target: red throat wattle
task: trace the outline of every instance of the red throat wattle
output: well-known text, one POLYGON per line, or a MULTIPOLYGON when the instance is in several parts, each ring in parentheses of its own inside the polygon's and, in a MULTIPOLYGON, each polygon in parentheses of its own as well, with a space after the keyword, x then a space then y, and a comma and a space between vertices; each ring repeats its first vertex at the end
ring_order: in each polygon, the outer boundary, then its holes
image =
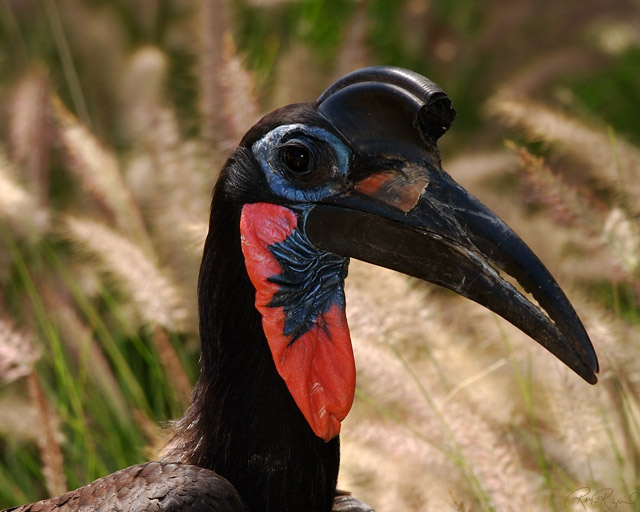
POLYGON ((262 317, 262 325, 278 372, 285 382, 295 402, 316 435, 327 442, 339 434, 341 423, 351 408, 355 391, 355 366, 344 306, 340 304, 332 304, 328 311, 319 313, 308 330, 295 338, 285 334, 285 312, 283 306, 275 307, 270 304, 280 286, 269 279, 281 274, 282 268, 270 249, 274 244, 281 243, 297 229, 297 214, 286 207, 265 203, 256 203, 243 206, 240 225, 242 248, 249 277, 256 290, 255 304, 262 317))

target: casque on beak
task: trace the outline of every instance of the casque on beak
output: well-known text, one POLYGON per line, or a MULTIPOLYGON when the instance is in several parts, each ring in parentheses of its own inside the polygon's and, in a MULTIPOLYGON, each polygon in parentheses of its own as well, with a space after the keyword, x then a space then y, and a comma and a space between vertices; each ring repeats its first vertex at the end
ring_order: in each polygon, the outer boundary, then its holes
POLYGON ((436 142, 452 123, 455 113, 447 96, 437 85, 421 76, 405 70, 385 67, 365 69, 347 76, 330 87, 318 100, 318 109, 354 151, 349 173, 350 190, 326 198, 309 211, 304 228, 311 242, 321 249, 383 266, 445 287, 486 307, 506 319, 546 348, 589 383, 597 382, 598 362, 590 340, 568 299, 543 264, 522 240, 495 214, 453 180, 442 168, 436 142), (511 276, 540 304, 536 306, 500 275, 500 270, 511 276))

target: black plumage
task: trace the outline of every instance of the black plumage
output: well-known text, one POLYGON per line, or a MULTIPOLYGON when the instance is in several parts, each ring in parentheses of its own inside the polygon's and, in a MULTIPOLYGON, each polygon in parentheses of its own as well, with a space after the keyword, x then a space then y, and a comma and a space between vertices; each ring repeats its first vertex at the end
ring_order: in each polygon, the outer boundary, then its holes
POLYGON ((249 196, 254 201, 264 200, 266 187, 254 159, 247 150, 255 140, 291 115, 305 119, 303 106, 265 118, 249 132, 224 168, 215 189, 212 202, 209 232, 205 244, 198 289, 201 341, 201 375, 195 390, 193 402, 179 426, 168 457, 214 470, 232 481, 252 510, 330 510, 336 485, 339 463, 339 442, 337 438, 327 443, 314 435, 277 372, 262 328, 260 315, 254 306, 255 291, 247 275, 241 250, 239 224, 241 209, 249 196))
POLYGON ((88 485, 56 497, 31 504, 12 508, 5 512, 33 512, 59 510, 78 511, 144 511, 155 512, 202 511, 233 512, 248 511, 234 487, 225 479, 205 469, 194 466, 165 462, 149 462, 121 470, 106 476, 88 485))

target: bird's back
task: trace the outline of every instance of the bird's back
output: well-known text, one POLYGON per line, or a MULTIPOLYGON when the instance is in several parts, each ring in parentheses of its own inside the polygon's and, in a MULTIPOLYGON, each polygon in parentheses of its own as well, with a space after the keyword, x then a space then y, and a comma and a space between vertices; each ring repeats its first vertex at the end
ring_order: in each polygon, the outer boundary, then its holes
POLYGON ((227 512, 244 512, 248 511, 234 487, 228 481, 212 471, 192 465, 166 462, 150 462, 126 468, 97 480, 86 486, 59 496, 34 503, 8 509, 3 512, 41 512, 56 511, 60 512, 119 511, 141 512, 146 511, 176 511, 195 512, 204 511, 227 512))

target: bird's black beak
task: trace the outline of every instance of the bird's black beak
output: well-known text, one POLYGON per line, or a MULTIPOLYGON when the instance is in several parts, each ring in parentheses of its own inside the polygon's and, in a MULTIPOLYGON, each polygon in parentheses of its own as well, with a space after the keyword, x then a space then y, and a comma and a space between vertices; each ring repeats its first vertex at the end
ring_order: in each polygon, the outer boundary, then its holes
POLYGON ((544 346, 589 383, 597 382, 598 361, 590 340, 568 299, 543 264, 522 240, 495 214, 459 185, 442 169, 436 141, 449 127, 455 116, 449 99, 439 87, 420 75, 396 68, 379 67, 364 69, 346 76, 328 89, 318 100, 318 110, 338 131, 353 150, 349 189, 314 206, 306 217, 305 230, 312 243, 321 249, 393 269, 445 287, 486 307, 503 317, 544 346), (511 276, 538 302, 539 308, 500 275, 500 270, 511 276))

